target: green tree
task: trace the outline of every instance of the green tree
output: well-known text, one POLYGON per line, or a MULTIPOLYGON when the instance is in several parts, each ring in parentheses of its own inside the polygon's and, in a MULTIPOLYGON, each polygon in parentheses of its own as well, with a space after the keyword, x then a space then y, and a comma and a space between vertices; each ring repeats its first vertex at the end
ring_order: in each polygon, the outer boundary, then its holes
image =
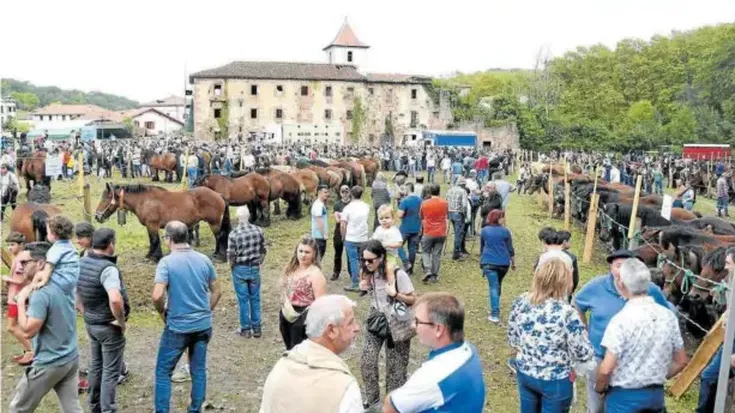
POLYGON ((11 92, 10 96, 17 102, 19 109, 28 111, 36 109, 38 106, 40 101, 37 95, 31 92, 11 92))

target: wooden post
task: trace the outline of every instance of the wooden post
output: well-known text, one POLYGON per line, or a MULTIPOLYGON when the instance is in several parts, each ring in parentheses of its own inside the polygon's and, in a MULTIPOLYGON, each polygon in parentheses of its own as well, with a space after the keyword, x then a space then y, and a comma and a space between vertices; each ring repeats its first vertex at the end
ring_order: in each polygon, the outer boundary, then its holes
POLYGON ((698 377, 711 360, 723 342, 725 334, 724 321, 726 312, 709 331, 701 343, 685 368, 675 377, 669 391, 677 399, 681 397, 698 377))
POLYGON ((593 246, 594 244, 597 215, 598 209, 599 195, 593 192, 591 199, 587 219, 587 226, 585 238, 585 242, 583 256, 583 264, 589 264, 591 260, 593 246))
POLYGON ((79 152, 78 159, 78 164, 79 170, 77 180, 78 178, 79 192, 80 196, 83 196, 84 192, 84 175, 83 150, 79 152))
POLYGON ((552 170, 552 162, 550 158, 549 163, 548 187, 549 195, 549 216, 551 217, 553 216, 554 198, 554 184, 552 170))
POLYGON ((91 197, 90 184, 85 184, 83 188, 83 201, 85 220, 91 223, 92 221, 91 197))
POLYGON ((12 264, 12 258, 8 250, 4 247, 3 246, 0 250, 1 254, 1 258, 4 265, 9 269, 11 268, 12 264))
POLYGON ((635 248, 635 243, 634 236, 636 228, 637 220, 637 212, 640 196, 640 192, 642 181, 642 175, 638 175, 636 180, 635 193, 631 212, 631 216, 628 229, 629 249, 635 248))
POLYGON ((599 171, 599 166, 596 166, 594 170, 594 179, 593 190, 593 194, 596 194, 596 190, 598 185, 599 171))
POLYGON ((189 148, 187 148, 185 152, 185 161, 183 165, 182 164, 183 170, 183 175, 182 180, 181 187, 182 191, 187 189, 187 182, 188 164, 189 152, 189 148))

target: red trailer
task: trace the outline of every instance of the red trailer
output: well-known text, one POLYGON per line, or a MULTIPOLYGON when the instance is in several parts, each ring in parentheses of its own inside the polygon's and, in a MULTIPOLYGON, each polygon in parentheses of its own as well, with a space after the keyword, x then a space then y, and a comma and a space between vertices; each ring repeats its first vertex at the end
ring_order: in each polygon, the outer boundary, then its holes
POLYGON ((729 144, 686 144, 683 146, 682 157, 694 160, 708 160, 712 159, 716 160, 720 159, 724 160, 731 157, 732 152, 729 144))

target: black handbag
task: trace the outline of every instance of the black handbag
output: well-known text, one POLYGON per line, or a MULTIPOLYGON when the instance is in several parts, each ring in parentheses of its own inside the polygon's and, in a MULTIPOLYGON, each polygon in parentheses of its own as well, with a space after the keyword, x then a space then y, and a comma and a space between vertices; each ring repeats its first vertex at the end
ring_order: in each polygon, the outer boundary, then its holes
POLYGON ((384 339, 388 338, 389 334, 389 329, 388 322, 387 318, 383 312, 375 310, 369 314, 366 320, 366 327, 368 331, 375 336, 379 338, 384 339))

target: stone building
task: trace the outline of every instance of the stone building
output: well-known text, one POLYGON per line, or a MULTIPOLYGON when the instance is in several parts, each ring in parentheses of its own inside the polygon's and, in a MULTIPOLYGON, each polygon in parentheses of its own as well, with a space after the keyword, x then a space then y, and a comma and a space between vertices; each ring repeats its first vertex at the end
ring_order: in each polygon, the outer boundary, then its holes
POLYGON ((420 138, 421 131, 427 129, 444 129, 452 120, 451 110, 440 92, 434 88, 431 77, 400 74, 363 73, 358 70, 369 46, 359 41, 346 20, 334 40, 323 49, 328 63, 264 62, 233 62, 223 66, 191 74, 194 130, 195 138, 209 140, 227 137, 267 134, 271 137, 279 133, 283 142, 293 141, 377 144, 386 143, 400 145, 409 140, 420 138))

